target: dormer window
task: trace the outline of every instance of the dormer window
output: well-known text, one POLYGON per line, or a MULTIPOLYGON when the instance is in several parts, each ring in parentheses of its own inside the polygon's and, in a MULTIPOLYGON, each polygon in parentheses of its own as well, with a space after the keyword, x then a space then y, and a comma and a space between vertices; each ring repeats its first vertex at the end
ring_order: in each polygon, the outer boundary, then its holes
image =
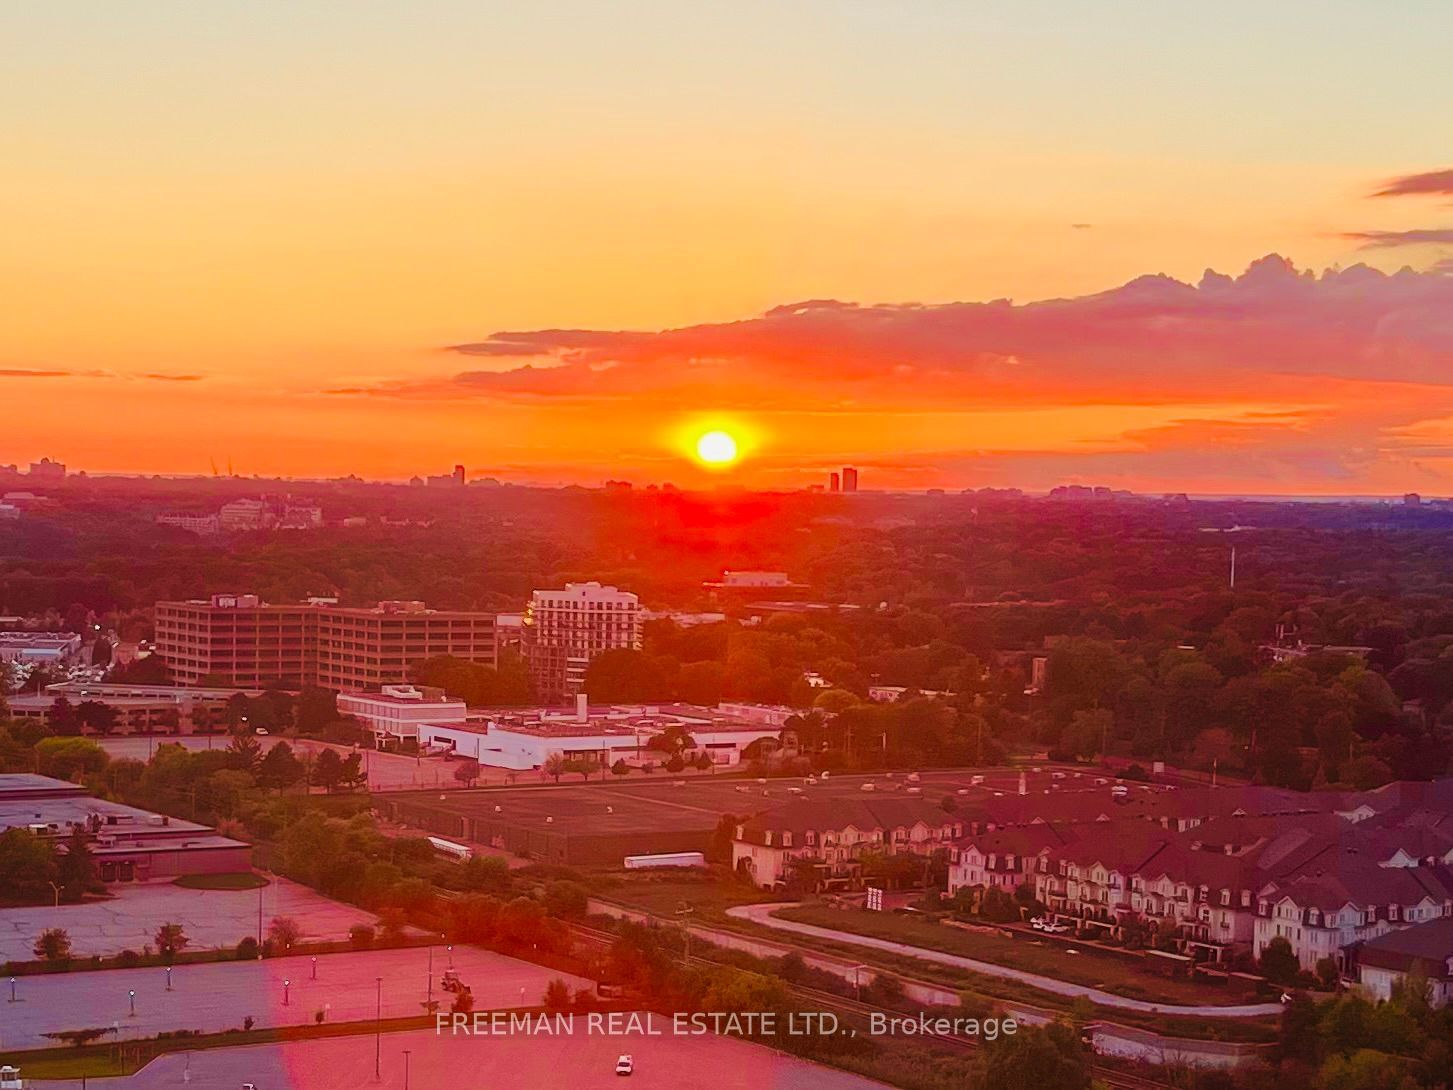
POLYGON ((810 846, 814 845, 816 838, 815 830, 809 830, 805 832, 806 844, 810 846))
POLYGON ((773 842, 773 833, 769 830, 764 833, 764 842, 766 846, 772 846, 773 842))
POLYGON ((1395 921, 1399 919, 1399 906, 1395 904, 1388 905, 1388 919, 1391 921, 1395 921))
POLYGON ((782 847, 790 847, 792 844, 792 835, 790 831, 784 831, 782 839, 782 847))
POLYGON ((1220 896, 1220 902, 1222 906, 1230 906, 1231 895, 1229 890, 1223 889, 1220 896))

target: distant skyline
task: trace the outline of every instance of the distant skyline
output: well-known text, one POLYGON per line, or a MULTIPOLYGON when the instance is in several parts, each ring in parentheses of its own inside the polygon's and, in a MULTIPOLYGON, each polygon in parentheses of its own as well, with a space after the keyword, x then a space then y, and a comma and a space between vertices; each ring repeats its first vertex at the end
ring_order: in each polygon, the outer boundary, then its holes
POLYGON ((870 488, 1103 485, 1145 492, 1322 495, 1453 494, 1453 169, 1445 136, 1453 98, 1445 72, 1453 9, 1431 0, 1387 10, 1360 3, 1223 4, 1209 10, 1117 0, 1099 5, 750 2, 718 10, 668 3, 204 5, 155 0, 134 6, 29 5, 0 12, 0 32, 21 46, 0 76, 7 149, 0 284, 6 315, 0 349, 1 464, 48 456, 97 472, 208 474, 213 461, 245 475, 401 479, 454 466, 527 483, 665 482, 793 489, 854 463, 870 488), (710 475, 689 457, 696 436, 718 427, 741 439, 741 461, 710 475))

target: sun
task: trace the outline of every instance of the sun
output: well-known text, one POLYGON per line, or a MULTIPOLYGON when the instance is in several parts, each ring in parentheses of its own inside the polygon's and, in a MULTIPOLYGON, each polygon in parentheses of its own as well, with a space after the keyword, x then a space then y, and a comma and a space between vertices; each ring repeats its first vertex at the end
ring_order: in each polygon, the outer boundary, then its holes
POLYGON ((713 430, 700 435, 696 441, 695 448, 697 458, 703 463, 709 466, 724 467, 736 461, 738 457, 738 445, 736 439, 729 433, 719 430, 713 430))

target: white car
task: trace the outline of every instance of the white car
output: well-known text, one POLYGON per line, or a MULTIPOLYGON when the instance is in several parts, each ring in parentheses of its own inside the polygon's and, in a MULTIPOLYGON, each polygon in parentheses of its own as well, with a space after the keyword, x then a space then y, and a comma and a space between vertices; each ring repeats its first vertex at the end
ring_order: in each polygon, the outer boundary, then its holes
POLYGON ((267 736, 271 733, 267 728, 259 727, 255 729, 255 734, 259 736, 267 736))
POLYGON ((633 1058, 628 1054, 619 1056, 615 1066, 615 1074, 618 1076, 630 1076, 633 1072, 633 1058))
POLYGON ((1047 923, 1042 927, 1046 933, 1053 934, 1061 934, 1069 932, 1071 929, 1068 925, 1053 923, 1047 923))
POLYGON ((1049 922, 1045 916, 1036 916, 1031 919, 1030 923, 1033 928, 1037 930, 1043 930, 1049 922))

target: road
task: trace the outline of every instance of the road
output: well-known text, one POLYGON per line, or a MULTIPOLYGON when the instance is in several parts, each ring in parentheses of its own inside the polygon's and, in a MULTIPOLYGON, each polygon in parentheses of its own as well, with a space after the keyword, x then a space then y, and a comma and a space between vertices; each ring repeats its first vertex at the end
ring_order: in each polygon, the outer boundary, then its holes
MULTIPOLYGON (((185 1086, 199 1090, 235 1090, 248 1081, 261 1090, 353 1090, 367 1086, 393 1090, 404 1088, 487 1087, 493 1090, 587 1090, 592 1087, 627 1087, 631 1090, 887 1090, 883 1083, 789 1057, 768 1048, 730 1037, 671 1035, 668 1021, 657 1017, 652 1023, 663 1035, 589 1033, 576 1018, 574 1032, 567 1035, 441 1036, 430 1030, 385 1034, 378 1041, 380 1078, 375 1079, 375 1038, 371 1035, 167 1054, 131 1077, 103 1080, 107 1090, 166 1090, 185 1086), (613 1070, 618 1056, 626 1052, 635 1059, 634 1076, 618 1082, 613 1070)), ((42 1090, 80 1090, 80 1081, 36 1081, 42 1090)))
POLYGON ((1017 981, 1046 991, 1072 998, 1082 997, 1109 1008, 1166 1015, 1221 1019, 1257 1017, 1280 1014, 1282 1008, 1276 1003, 1233 1005, 1184 1005, 1147 1002, 1005 966, 930 949, 778 918, 772 914, 795 904, 777 903, 738 906, 728 909, 728 915, 774 929, 876 950, 964 969, 990 976, 1017 981))
POLYGON ((319 955, 314 980, 312 958, 300 957, 181 965, 172 970, 172 991, 166 991, 166 970, 156 967, 79 972, 18 978, 16 1002, 0 1001, 0 1040, 7 1049, 54 1046, 43 1034, 88 1027, 116 1027, 116 1039, 140 1038, 178 1029, 218 1032, 239 1027, 249 1015, 258 1027, 313 1023, 319 1009, 330 1022, 372 1020, 381 1011, 384 1017, 421 1016, 430 993, 446 1007, 453 996, 440 990, 439 979, 451 960, 481 1010, 539 1004, 549 981, 560 976, 574 989, 591 987, 591 981, 498 954, 460 945, 450 953, 441 945, 431 953, 426 947, 319 955))

